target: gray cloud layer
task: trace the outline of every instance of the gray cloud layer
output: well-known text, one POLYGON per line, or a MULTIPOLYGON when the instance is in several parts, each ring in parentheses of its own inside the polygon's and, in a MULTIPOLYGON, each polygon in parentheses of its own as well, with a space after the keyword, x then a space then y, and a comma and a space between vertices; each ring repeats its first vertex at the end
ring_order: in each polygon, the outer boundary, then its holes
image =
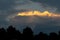
POLYGON ((38 2, 42 3, 48 6, 55 7, 58 9, 57 12, 60 12, 60 7, 59 3, 60 5, 60 0, 33 0, 31 1, 38 2))
POLYGON ((18 12, 22 12, 22 11, 28 11, 28 10, 39 10, 39 11, 42 11, 42 12, 46 10, 50 11, 50 12, 56 12, 58 8, 59 9, 58 11, 60 10, 59 8, 60 6, 56 4, 59 4, 59 0, 56 1, 56 0, 54 0, 52 1, 52 0, 49 1, 49 0, 46 0, 46 1, 42 0, 39 1, 39 0, 32 0, 31 2, 30 0, 0 0, 0 27, 2 25, 4 28, 7 28, 3 26, 9 25, 11 24, 15 26, 19 26, 15 28, 19 29, 19 30, 21 29, 22 30, 27 25, 31 26, 31 28, 35 30, 35 32, 39 32, 41 30, 45 32, 44 30, 46 30, 47 33, 51 28, 54 29, 55 32, 57 29, 59 30, 58 28, 60 27, 56 27, 56 26, 60 26, 59 24, 60 24, 60 21, 59 21, 60 19, 58 18, 57 19, 54 19, 54 18, 53 19, 50 19, 50 18, 45 18, 45 17, 42 18, 42 17, 24 17, 22 18, 22 17, 17 17, 15 16, 18 12), (15 16, 15 18, 12 19, 12 17, 14 17, 15 16), (34 28, 37 28, 36 30, 34 28), (49 27, 50 29, 48 30, 49 27), (30 20, 30 22, 29 21, 30 20), (22 25, 22 24, 24 24, 22 25), (20 27, 20 26, 22 26, 20 27), (25 26, 23 27, 23 26, 25 26), (39 27, 39 26, 41 26, 39 27), (38 28, 40 28, 38 29, 38 28), (36 31, 36 30, 38 30, 36 31), (52 27, 53 26, 53 27, 52 27), (55 26, 55 27, 54 26, 55 26), (20 29, 19 28, 20 28, 20 29), (41 29, 42 28, 42 29, 41 29), (47 29, 47 30, 46 30, 47 29), (56 29, 56 30, 55 29, 56 29), (48 31, 47 30, 48 30, 48 31))

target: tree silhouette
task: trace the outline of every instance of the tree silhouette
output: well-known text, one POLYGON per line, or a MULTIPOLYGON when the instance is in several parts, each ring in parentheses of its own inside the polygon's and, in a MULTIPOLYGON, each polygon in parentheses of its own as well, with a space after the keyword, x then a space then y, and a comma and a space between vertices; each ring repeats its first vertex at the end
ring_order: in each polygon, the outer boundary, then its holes
POLYGON ((23 30, 23 38, 27 40, 32 40, 33 38, 33 30, 32 32, 31 28, 27 27, 23 30))
POLYGON ((39 34, 35 36, 35 40, 48 40, 48 35, 43 33, 44 32, 40 32, 39 34))
POLYGON ((58 40, 57 37, 58 39, 58 35, 56 33, 52 32, 51 34, 50 32, 49 39, 50 40, 58 40))
POLYGON ((12 26, 9 26, 8 30, 7 28, 7 33, 8 39, 15 39, 20 38, 21 34, 21 33, 12 26))
POLYGON ((57 33, 59 33, 58 36, 58 40, 60 40, 60 31, 57 33))
POLYGON ((51 32, 49 35, 45 33, 41 32, 39 34, 35 35, 33 33, 32 29, 27 26, 24 30, 23 28, 23 33, 22 33, 18 30, 16 30, 13 26, 9 26, 6 30, 4 28, 0 28, 0 40, 60 40, 60 30, 58 34, 54 32, 51 32))
POLYGON ((6 37, 6 32, 4 28, 1 28, 0 31, 0 39, 4 40, 5 39, 6 39, 5 35, 6 37))

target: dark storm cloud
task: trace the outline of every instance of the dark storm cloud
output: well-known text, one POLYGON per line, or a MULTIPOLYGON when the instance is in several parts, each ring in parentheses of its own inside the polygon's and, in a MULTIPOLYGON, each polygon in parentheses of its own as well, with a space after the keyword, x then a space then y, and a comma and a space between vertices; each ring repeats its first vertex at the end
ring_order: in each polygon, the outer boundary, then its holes
POLYGON ((58 8, 57 12, 59 12, 60 11, 60 7, 59 3, 60 5, 60 0, 32 0, 30 1, 39 2, 49 6, 58 8))

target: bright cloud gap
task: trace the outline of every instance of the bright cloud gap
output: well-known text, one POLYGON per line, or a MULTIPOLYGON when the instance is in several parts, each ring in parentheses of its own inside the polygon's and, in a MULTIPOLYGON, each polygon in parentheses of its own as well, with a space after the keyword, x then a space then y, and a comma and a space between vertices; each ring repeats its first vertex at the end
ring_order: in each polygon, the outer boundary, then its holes
POLYGON ((21 12, 18 13, 17 16, 42 16, 45 17, 43 16, 52 17, 60 17, 60 14, 58 14, 46 11, 42 12, 38 11, 34 10, 36 11, 33 11, 21 12))

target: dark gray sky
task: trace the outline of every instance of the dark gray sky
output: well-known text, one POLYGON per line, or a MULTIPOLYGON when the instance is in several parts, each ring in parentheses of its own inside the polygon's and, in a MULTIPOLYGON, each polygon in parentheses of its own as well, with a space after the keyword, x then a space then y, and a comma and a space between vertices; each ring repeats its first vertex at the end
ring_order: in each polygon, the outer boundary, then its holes
POLYGON ((53 13, 60 13, 60 0, 0 0, 0 27, 4 27, 4 28, 7 28, 7 25, 14 25, 16 28, 22 31, 23 28, 25 28, 25 26, 28 26, 29 25, 29 27, 31 27, 35 33, 38 33, 40 31, 46 32, 47 33, 55 31, 54 32, 57 32, 60 29, 60 18, 47 18, 47 17, 17 17, 17 16, 15 16, 18 12, 22 12, 22 11, 28 11, 28 10, 36 10, 43 12, 45 11, 53 12, 53 13), (30 20, 31 19, 31 20, 30 20), (17 27, 16 27, 17 26, 17 27), (24 27, 23 27, 24 26, 24 27))

